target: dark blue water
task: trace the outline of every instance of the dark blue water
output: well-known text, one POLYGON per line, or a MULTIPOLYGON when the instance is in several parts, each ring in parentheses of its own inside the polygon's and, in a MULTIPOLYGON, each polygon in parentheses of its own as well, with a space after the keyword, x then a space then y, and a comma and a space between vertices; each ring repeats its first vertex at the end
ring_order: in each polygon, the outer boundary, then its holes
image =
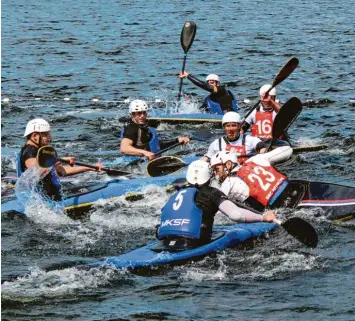
MULTIPOLYGON (((195 40, 188 54, 186 70, 203 79, 208 73, 217 73, 239 99, 242 114, 252 105, 262 84, 271 82, 279 70, 292 55, 298 57, 301 63, 291 76, 277 87, 279 100, 284 101, 295 95, 304 103, 303 111, 289 131, 294 141, 303 145, 328 144, 329 148, 323 151, 302 154, 302 160, 286 169, 289 177, 325 181, 355 186, 355 132, 354 1, 278 1, 190 2, 135 1, 123 3, 118 1, 43 1, 27 2, 10 0, 2 5, 2 173, 14 170, 14 153, 24 142, 22 138, 26 122, 34 116, 48 119, 53 126, 54 145, 61 153, 79 155, 81 161, 96 162, 99 157, 108 162, 116 160, 110 152, 118 150, 121 125, 117 118, 127 114, 128 106, 126 99, 148 99, 153 110, 174 110, 179 81, 176 76, 182 68, 183 52, 180 43, 180 33, 185 20, 194 20, 198 27, 195 40)), ((39 206, 31 211, 28 219, 2 217, 2 320, 343 320, 354 320, 355 274, 354 225, 352 221, 336 224, 316 215, 311 211, 298 211, 294 214, 308 219, 318 230, 320 241, 317 249, 309 250, 280 230, 261 240, 182 266, 136 274, 125 271, 103 270, 81 270, 77 267, 101 257, 120 254, 145 244, 154 238, 154 225, 158 222, 160 209, 168 197, 164 190, 151 186, 147 190, 149 201, 128 202, 123 199, 109 202, 100 201, 87 220, 77 221, 59 217, 39 206)), ((179 109, 193 112, 206 94, 185 80, 183 93, 192 100, 179 109)), ((172 137, 193 131, 192 127, 163 125, 158 128, 161 136, 172 137)), ((87 173, 77 178, 78 184, 94 180, 109 180, 107 176, 87 173)), ((208 146, 209 142, 199 143, 194 142, 191 149, 208 146)), ((226 219, 217 216, 216 224, 228 223, 226 219)))

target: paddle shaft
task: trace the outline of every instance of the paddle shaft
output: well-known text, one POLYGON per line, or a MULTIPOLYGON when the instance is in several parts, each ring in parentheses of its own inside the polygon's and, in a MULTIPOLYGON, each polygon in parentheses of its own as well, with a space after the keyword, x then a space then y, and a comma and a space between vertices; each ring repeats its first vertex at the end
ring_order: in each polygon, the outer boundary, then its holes
MULTIPOLYGON (((183 82, 183 78, 180 78, 180 82, 178 96, 178 101, 180 101, 182 94, 182 88, 183 82)), ((184 56, 182 68, 182 73, 184 73, 185 69, 186 62, 187 58, 187 52, 184 56)))
MULTIPOLYGON (((102 167, 101 170, 102 171, 106 172, 107 174, 124 175, 129 175, 132 173, 125 171, 123 171, 115 169, 106 168, 102 167)), ((100 169, 97 166, 88 164, 75 161, 76 166, 77 165, 86 167, 91 168, 96 170, 100 169)), ((70 164, 69 163, 71 162, 65 159, 61 158, 59 160, 62 162, 70 164)))

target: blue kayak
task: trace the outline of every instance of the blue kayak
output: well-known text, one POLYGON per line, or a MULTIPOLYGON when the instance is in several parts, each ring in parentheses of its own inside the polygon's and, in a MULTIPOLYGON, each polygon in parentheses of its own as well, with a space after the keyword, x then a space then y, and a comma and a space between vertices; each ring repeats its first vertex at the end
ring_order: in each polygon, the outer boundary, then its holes
POLYGON ((245 223, 241 224, 236 224, 228 226, 214 226, 213 233, 211 241, 205 245, 194 247, 164 244, 162 241, 156 241, 145 246, 124 254, 117 256, 109 257, 105 259, 89 264, 89 267, 106 267, 120 269, 134 269, 159 265, 183 263, 190 260, 201 258, 211 253, 235 246, 248 240, 254 238, 259 237, 277 227, 278 225, 274 223, 245 223))
MULTIPOLYGON (((152 115, 147 118, 149 126, 156 127, 161 123, 174 124, 202 124, 206 123, 214 125, 220 128, 223 115, 203 113, 193 113, 189 114, 170 114, 152 115)), ((129 122, 130 118, 128 117, 122 117, 118 119, 121 122, 129 122)))
MULTIPOLYGON (((142 198, 143 194, 141 193, 146 186, 153 185, 163 187, 169 186, 171 184, 176 180, 180 178, 182 179, 186 176, 184 172, 179 172, 179 173, 166 176, 157 177, 141 178, 119 180, 113 180, 105 182, 92 184, 87 186, 77 186, 73 189, 71 189, 71 193, 63 199, 63 204, 68 215, 85 213, 90 209, 94 202, 100 199, 108 199, 112 200, 119 197, 124 196, 128 199, 142 198)), ((15 199, 1 204, 1 211, 2 215, 6 214, 17 213, 25 214, 25 209, 23 204, 19 200, 15 199)))

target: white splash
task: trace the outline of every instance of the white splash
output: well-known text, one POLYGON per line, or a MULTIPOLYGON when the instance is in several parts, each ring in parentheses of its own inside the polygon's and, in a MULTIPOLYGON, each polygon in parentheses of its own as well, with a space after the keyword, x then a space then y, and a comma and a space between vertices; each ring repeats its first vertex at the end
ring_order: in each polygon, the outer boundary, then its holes
POLYGON ((95 269, 87 270, 80 270, 76 268, 67 268, 62 270, 44 271, 36 267, 26 276, 18 278, 14 281, 2 283, 2 296, 16 297, 18 300, 29 298, 33 299, 39 297, 59 297, 74 293, 79 290, 87 290, 91 288, 96 288, 108 284, 112 279, 118 275, 123 275, 127 273, 125 270, 115 271, 110 269, 100 270, 95 269))
POLYGON ((213 270, 211 264, 205 261, 209 261, 212 259, 208 257, 201 261, 195 264, 189 264, 187 268, 185 267, 181 268, 183 272, 179 278, 183 281, 191 281, 202 282, 208 280, 222 280, 226 279, 227 275, 227 265, 223 262, 226 260, 226 256, 225 251, 217 254, 218 265, 217 270, 213 270))

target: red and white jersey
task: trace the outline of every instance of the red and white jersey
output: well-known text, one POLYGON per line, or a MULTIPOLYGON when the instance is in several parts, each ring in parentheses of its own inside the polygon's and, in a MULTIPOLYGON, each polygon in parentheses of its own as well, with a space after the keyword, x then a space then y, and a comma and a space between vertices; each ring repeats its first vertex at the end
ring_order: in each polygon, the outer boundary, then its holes
POLYGON ((283 155, 282 157, 287 159, 292 154, 292 150, 289 146, 284 146, 265 154, 261 154, 254 156, 248 160, 242 165, 234 169, 231 176, 227 177, 220 187, 221 191, 231 199, 243 202, 249 197, 255 198, 257 200, 262 204, 266 206, 272 197, 276 192, 280 186, 287 178, 287 177, 277 171, 271 164, 280 159, 280 151, 283 155))
POLYGON ((265 206, 268 204, 271 198, 275 193, 278 189, 281 184, 288 178, 279 172, 273 167, 271 165, 265 166, 259 165, 248 159, 238 170, 236 174, 248 185, 249 189, 249 197, 253 198, 265 206))
POLYGON ((220 151, 230 150, 234 149, 244 155, 247 154, 256 153, 256 145, 261 141, 258 137, 254 137, 246 134, 242 135, 242 133, 238 139, 238 140, 231 142, 226 142, 223 136, 215 140, 211 143, 205 156, 211 159, 213 155, 220 151))
POLYGON ((245 121, 252 126, 251 127, 252 136, 256 136, 261 138, 266 139, 272 138, 272 131, 273 123, 277 113, 274 110, 270 111, 265 111, 262 105, 257 109, 255 110, 249 115, 245 121))

